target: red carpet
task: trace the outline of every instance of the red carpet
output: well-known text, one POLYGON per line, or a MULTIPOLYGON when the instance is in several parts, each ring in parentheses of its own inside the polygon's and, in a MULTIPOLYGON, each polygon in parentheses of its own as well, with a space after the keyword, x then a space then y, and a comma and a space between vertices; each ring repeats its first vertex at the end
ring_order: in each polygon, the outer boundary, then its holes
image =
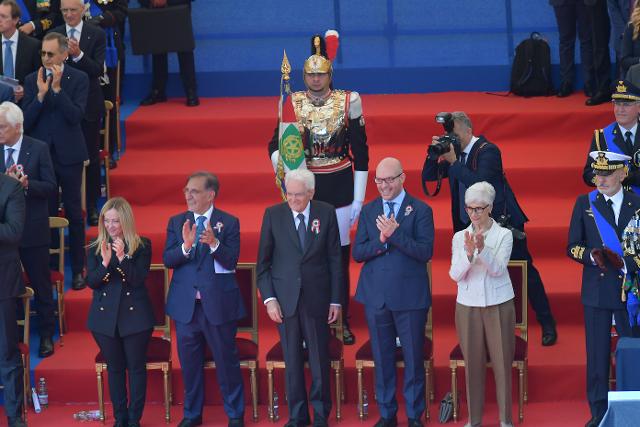
MULTIPOLYGON (((594 126, 604 126, 613 118, 610 105, 586 109, 583 96, 526 99, 474 93, 440 93, 420 95, 371 95, 363 97, 372 171, 381 157, 396 156, 403 162, 407 175, 407 190, 423 199, 419 175, 430 138, 443 132, 433 119, 438 111, 465 110, 473 120, 476 134, 483 134, 501 147, 508 179, 531 222, 527 226, 529 245, 546 286, 558 324, 560 338, 556 347, 540 347, 540 332, 530 312, 529 404, 525 408, 525 424, 540 426, 577 425, 589 418, 584 389, 585 362, 579 266, 564 256, 571 208, 577 195, 587 191, 580 175, 594 126)), ((217 206, 240 217, 242 237, 241 261, 255 261, 260 223, 264 207, 279 201, 266 148, 276 123, 276 98, 230 98, 226 99, 203 99, 200 108, 186 108, 177 100, 138 110, 126 122, 127 152, 112 175, 112 194, 126 197, 133 204, 139 231, 153 241, 153 262, 160 262, 168 217, 185 209, 181 190, 189 173, 202 168, 216 173, 222 182, 217 206)), ((66 293, 69 330, 64 346, 37 367, 35 376, 48 378, 50 399, 57 404, 96 401, 95 373, 92 361, 97 347, 84 327, 91 293, 87 291, 66 293)), ((456 287, 447 276, 450 253, 451 226, 449 197, 447 188, 437 198, 426 200, 434 209, 436 228, 436 246, 433 266, 434 334, 437 400, 450 388, 448 353, 455 343, 453 316, 456 287)), ((354 357, 358 344, 346 348, 347 420, 356 424, 354 403, 356 389, 354 357)), ((275 328, 260 309, 260 337, 261 361, 276 338, 275 328)), ((352 323, 360 343, 367 336, 362 306, 353 304, 352 323)), ((159 403, 161 395, 160 375, 150 374, 148 400, 159 403)), ((182 384, 176 355, 174 365, 174 403, 182 402, 182 384)), ((207 403, 220 403, 213 374, 207 388, 207 403)), ((151 425, 161 425, 160 408, 151 407, 146 413, 151 425)), ((261 402, 266 398, 266 376, 263 371, 260 380, 261 402)), ((353 293, 360 266, 351 266, 353 293)), ((375 185, 368 183, 367 200, 377 196, 375 185)), ((207 414, 222 414, 221 407, 207 408, 207 414)), ((367 389, 372 397, 371 373, 367 373, 367 389)), ((282 375, 278 375, 276 383, 283 396, 282 375)), ((57 406, 51 410, 63 414, 69 408, 57 406)), ((495 406, 486 421, 495 421, 495 406)), ((493 390, 488 390, 487 401, 494 401, 493 390)), ((267 411, 260 412, 263 422, 267 411)))

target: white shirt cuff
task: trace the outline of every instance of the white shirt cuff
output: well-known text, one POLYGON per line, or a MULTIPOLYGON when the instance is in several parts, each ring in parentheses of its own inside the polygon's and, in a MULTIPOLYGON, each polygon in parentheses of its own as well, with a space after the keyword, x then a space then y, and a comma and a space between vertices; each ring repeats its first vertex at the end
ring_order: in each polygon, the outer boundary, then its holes
POLYGON ((265 299, 263 303, 265 305, 269 302, 273 300, 276 300, 277 302, 277 298, 273 297, 272 297, 265 299))

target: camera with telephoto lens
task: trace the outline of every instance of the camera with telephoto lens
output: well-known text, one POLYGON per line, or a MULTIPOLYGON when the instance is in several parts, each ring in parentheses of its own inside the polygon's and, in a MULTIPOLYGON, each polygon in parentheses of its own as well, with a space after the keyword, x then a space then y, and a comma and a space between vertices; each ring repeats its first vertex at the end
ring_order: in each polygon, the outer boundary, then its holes
POLYGON ((513 227, 510 223, 510 215, 501 215, 495 219, 498 224, 503 227, 511 231, 514 239, 521 240, 525 239, 526 235, 524 232, 513 227))
POLYGON ((445 134, 439 137, 436 143, 429 146, 428 149, 428 155, 436 158, 446 153, 450 150, 452 144, 457 155, 460 151, 460 143, 457 137, 453 131, 454 125, 452 114, 448 112, 441 112, 435 115, 435 122, 442 124, 445 131, 445 134))

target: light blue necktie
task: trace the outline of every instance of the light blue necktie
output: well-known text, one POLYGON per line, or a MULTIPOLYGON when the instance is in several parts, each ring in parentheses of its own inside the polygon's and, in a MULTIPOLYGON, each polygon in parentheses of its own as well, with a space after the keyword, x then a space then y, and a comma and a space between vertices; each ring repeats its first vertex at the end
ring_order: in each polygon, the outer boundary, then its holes
POLYGON ((4 41, 5 48, 4 53, 3 74, 8 77, 15 78, 14 68, 13 57, 12 47, 13 41, 11 40, 4 41))
POLYGON ((5 168, 7 169, 14 165, 15 163, 14 159, 13 158, 13 154, 15 150, 16 149, 11 148, 7 148, 7 160, 5 164, 5 168))
POLYGON ((75 34, 77 30, 74 28, 70 28, 69 33, 69 37, 70 39, 74 39, 74 40, 76 39, 75 34))
POLYGON ((197 218, 196 223, 197 223, 195 241, 194 241, 196 252, 196 254, 199 247, 200 247, 200 243, 199 240, 202 233, 204 232, 205 228, 204 224, 206 220, 206 215, 205 217, 204 215, 197 218))

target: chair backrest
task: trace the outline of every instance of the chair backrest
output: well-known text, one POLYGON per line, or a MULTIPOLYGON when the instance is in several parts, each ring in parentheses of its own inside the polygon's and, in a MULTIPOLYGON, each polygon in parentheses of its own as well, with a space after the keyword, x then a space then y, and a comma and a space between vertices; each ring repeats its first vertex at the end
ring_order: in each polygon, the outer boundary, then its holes
POLYGON ((145 283, 151 302, 155 320, 154 325, 154 330, 162 332, 163 338, 170 340, 171 335, 170 330, 170 319, 166 312, 166 299, 169 287, 169 270, 162 264, 151 264, 149 273, 146 278, 145 283))
POLYGON ((48 253, 58 255, 58 272, 64 273, 64 230, 69 226, 69 222, 66 218, 62 217, 57 217, 49 217, 49 226, 50 230, 56 229, 58 233, 59 244, 57 248, 50 248, 48 253))
MULTIPOLYGON (((425 335, 429 340, 433 340, 433 328, 432 313, 433 311, 431 307, 428 312, 427 321, 425 325, 425 335)), ((428 260, 427 264, 427 268, 429 287, 430 293, 433 287, 432 284, 432 262, 428 260)))
POLYGON ((29 287, 25 287, 25 292, 19 297, 21 298, 24 310, 24 317, 17 320, 18 326, 23 326, 23 333, 22 342, 29 345, 30 333, 30 305, 31 299, 34 295, 33 289, 29 287))
POLYGON ((257 300, 257 288, 256 263, 238 263, 236 267, 236 278, 243 302, 247 312, 247 316, 238 321, 238 332, 246 333, 250 334, 253 341, 258 345, 258 323, 257 300))
POLYGON ((516 329, 519 333, 520 337, 526 341, 528 332, 528 323, 527 319, 528 309, 527 284, 527 261, 523 260, 510 260, 508 266, 508 270, 515 296, 514 299, 515 305, 516 329))

